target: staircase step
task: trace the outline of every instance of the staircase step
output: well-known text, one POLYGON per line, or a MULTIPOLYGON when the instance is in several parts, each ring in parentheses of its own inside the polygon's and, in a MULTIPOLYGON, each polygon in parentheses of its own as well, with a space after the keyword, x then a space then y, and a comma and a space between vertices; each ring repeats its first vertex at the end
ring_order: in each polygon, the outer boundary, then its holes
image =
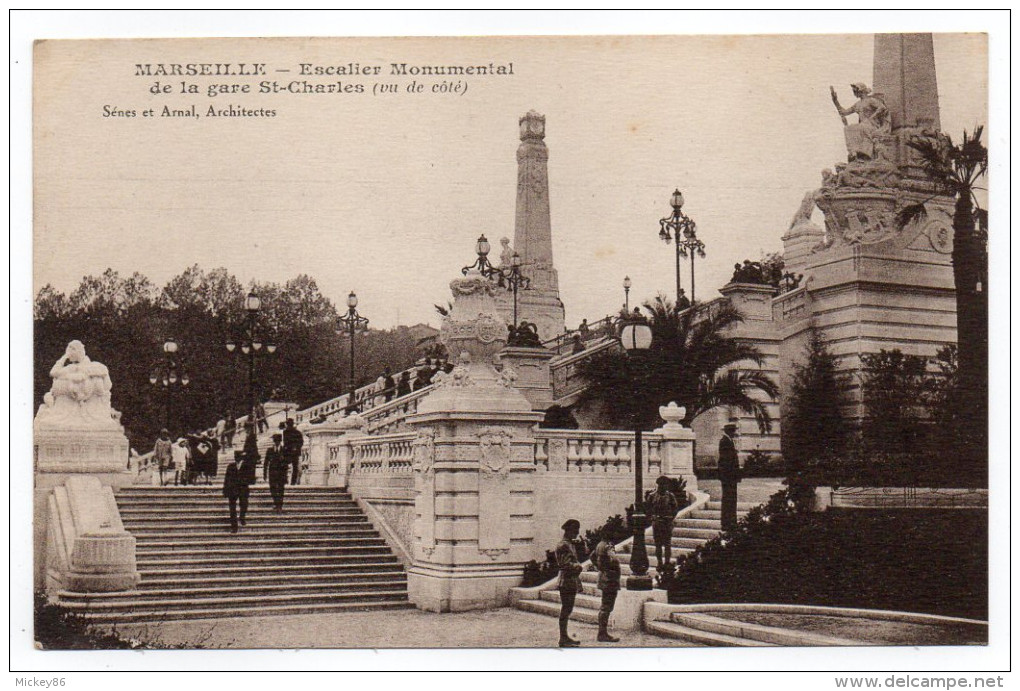
MULTIPOLYGON (((135 519, 123 522, 124 528, 133 534, 136 530, 143 531, 172 531, 176 534, 185 531, 207 531, 221 527, 229 527, 229 515, 219 517, 211 517, 201 521, 197 521, 183 517, 179 519, 135 519)), ((248 527, 253 530, 284 528, 302 529, 308 527, 316 528, 335 527, 339 529, 358 526, 363 527, 370 525, 366 516, 338 518, 323 517, 291 518, 284 514, 267 521, 261 520, 250 522, 248 527)))
MULTIPOLYGON (((219 509, 227 506, 227 499, 220 497, 177 499, 179 498, 159 499, 117 497, 117 504, 121 511, 127 510, 132 511, 143 509, 157 511, 161 510, 188 511, 199 508, 214 508, 219 509)), ((352 501, 346 501, 329 499, 295 498, 284 496, 284 506, 290 508, 299 508, 303 510, 316 510, 331 511, 335 509, 359 510, 357 504, 352 501)), ((271 497, 261 498, 249 500, 249 510, 256 508, 263 508, 272 509, 274 504, 271 497)))
POLYGON ((328 565, 310 564, 303 561, 292 564, 268 565, 261 564, 253 566, 230 564, 193 567, 168 566, 157 562, 149 568, 138 568, 142 577, 141 586, 151 581, 171 580, 177 582, 217 578, 244 579, 263 577, 272 578, 286 578, 319 575, 323 577, 345 576, 370 570, 380 572, 388 571, 401 572, 403 568, 396 558, 391 555, 338 562, 328 565))
MULTIPOLYGON (((601 595, 597 596, 579 593, 576 597, 575 602, 575 608, 598 610, 601 606, 601 595)), ((558 590, 554 589, 540 592, 540 599, 548 602, 552 602, 558 605, 561 603, 561 598, 558 590)))
POLYGON ((674 529, 674 535, 676 535, 677 531, 691 528, 698 529, 712 530, 717 532, 721 531, 721 520, 709 519, 686 518, 677 520, 674 529))
POLYGON ((766 647, 769 645, 758 641, 702 631, 677 624, 671 621, 656 620, 645 623, 645 630, 650 633, 665 637, 705 646, 720 647, 766 647))
POLYGON ((213 551, 188 554, 177 551, 149 552, 142 554, 137 562, 139 570, 153 565, 200 566, 225 565, 308 563, 312 564, 345 563, 361 559, 367 559, 390 554, 386 545, 379 546, 349 547, 339 554, 334 550, 319 550, 315 552, 304 553, 297 550, 288 550, 284 553, 267 552, 263 554, 254 555, 243 550, 233 551, 213 551))
MULTIPOLYGON (((204 486, 167 486, 163 487, 145 486, 136 486, 124 487, 114 492, 117 498, 153 497, 164 498, 222 497, 222 483, 204 486)), ((288 485, 285 490, 285 495, 297 498, 307 498, 311 497, 326 498, 334 498, 340 500, 353 500, 352 495, 348 492, 337 489, 309 486, 292 486, 288 485)), ((252 486, 251 496, 270 496, 268 485, 260 483, 252 486)))
MULTIPOLYGON (((555 617, 559 616, 560 607, 559 603, 538 599, 540 600, 521 600, 518 604, 518 608, 523 610, 555 617)), ((571 614, 570 619, 574 621, 579 621, 592 624, 598 624, 598 610, 584 607, 575 607, 571 614)))
MULTIPOLYGON (((741 502, 737 501, 736 508, 738 512, 746 512, 760 505, 752 502, 741 502)), ((706 503, 705 508, 706 510, 715 511, 721 511, 722 507, 721 501, 710 500, 706 503)))
MULTIPOLYGON (((218 516, 229 517, 229 508, 225 501, 217 505, 181 508, 172 503, 155 507, 142 507, 120 508, 120 513, 123 519, 140 518, 188 517, 199 518, 218 516)), ((302 507, 293 507, 288 511, 286 506, 283 514, 277 514, 274 510, 272 504, 261 505, 252 503, 248 506, 247 515, 252 515, 266 517, 270 516, 285 515, 292 517, 308 517, 339 516, 343 517, 362 514, 358 507, 334 508, 315 510, 302 507)))
POLYGON ((58 594, 63 603, 77 602, 82 603, 135 603, 139 601, 168 600, 187 598, 194 600, 205 600, 216 599, 220 602, 232 597, 251 597, 302 596, 312 594, 337 594, 351 591, 364 592, 386 591, 391 592, 406 589, 406 577, 394 578, 394 574, 387 574, 387 579, 383 580, 315 582, 251 585, 246 582, 229 586, 149 589, 142 589, 113 593, 75 593, 63 591, 58 594))
POLYGON ((200 589, 235 586, 241 581, 246 586, 256 587, 280 585, 291 586, 301 586, 305 584, 325 585, 330 584, 341 586, 357 582, 399 581, 406 582, 406 576, 399 565, 379 565, 375 566, 361 565, 362 569, 339 572, 324 572, 317 570, 311 573, 289 573, 278 574, 246 573, 228 576, 219 575, 184 577, 144 577, 138 586, 138 590, 200 589))
POLYGON ((203 542, 166 540, 150 541, 138 541, 136 550, 139 555, 149 555, 155 552, 171 552, 177 556, 188 554, 231 554, 243 551, 250 553, 276 552, 278 551, 309 554, 330 553, 344 550, 349 547, 384 546, 386 542, 377 535, 345 537, 281 538, 267 538, 263 536, 251 536, 247 532, 225 537, 221 535, 203 542))
MULTIPOLYGON (((363 523, 341 528, 333 527, 305 526, 282 527, 274 526, 247 526, 244 535, 251 539, 270 540, 289 538, 297 540, 317 539, 331 537, 376 537, 379 533, 369 524, 363 523)), ((206 544, 211 540, 218 540, 224 537, 225 531, 224 527, 214 530, 209 530, 207 525, 194 531, 170 530, 141 530, 133 529, 129 532, 135 537, 139 545, 143 543, 150 544, 154 541, 159 541, 171 538, 179 544, 194 543, 206 544)))
POLYGON ((268 616, 376 610, 411 609, 415 608, 407 599, 406 592, 367 600, 351 599, 342 601, 289 603, 243 607, 207 606, 181 610, 168 610, 146 602, 144 607, 136 607, 126 608, 122 611, 93 613, 87 610, 83 610, 90 621, 102 623, 157 622, 179 620, 216 618, 246 616, 268 616))

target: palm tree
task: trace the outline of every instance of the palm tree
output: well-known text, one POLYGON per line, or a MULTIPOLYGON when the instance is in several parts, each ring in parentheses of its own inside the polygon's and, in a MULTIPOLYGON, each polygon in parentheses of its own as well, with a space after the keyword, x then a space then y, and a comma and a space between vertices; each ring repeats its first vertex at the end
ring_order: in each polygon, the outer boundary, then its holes
POLYGON ((600 403, 614 426, 628 428, 636 423, 644 430, 660 425, 658 407, 672 400, 687 409, 685 424, 707 411, 720 406, 731 406, 754 416, 763 434, 771 430, 771 420, 760 392, 774 401, 778 394, 778 386, 762 372, 738 368, 741 363, 753 362, 760 367, 764 356, 754 345, 726 335, 729 328, 743 321, 743 317, 729 302, 701 305, 678 311, 669 299, 661 295, 655 301, 644 304, 653 335, 652 347, 646 352, 627 354, 617 348, 604 351, 582 364, 582 374, 589 383, 579 398, 579 403, 600 403))
POLYGON ((901 227, 913 221, 923 222, 927 215, 926 205, 939 195, 954 196, 952 261, 957 303, 957 331, 961 416, 962 452, 970 457, 974 469, 982 476, 987 470, 987 425, 988 340, 987 211, 981 208, 975 193, 979 188, 976 184, 987 174, 988 152, 981 140, 984 127, 977 127, 970 136, 965 130, 961 143, 956 146, 946 134, 936 138, 916 137, 908 144, 918 153, 925 175, 934 185, 934 195, 927 200, 907 206, 899 213, 898 220, 901 227))

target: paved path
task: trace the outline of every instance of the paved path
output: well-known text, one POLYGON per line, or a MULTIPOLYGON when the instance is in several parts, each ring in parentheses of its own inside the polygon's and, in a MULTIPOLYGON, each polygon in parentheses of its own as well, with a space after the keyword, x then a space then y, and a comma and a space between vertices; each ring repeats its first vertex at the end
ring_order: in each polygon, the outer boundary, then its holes
MULTIPOLYGON (((555 647, 558 639, 558 624, 555 618, 508 608, 460 613, 437 614, 412 610, 231 618, 166 622, 153 625, 127 624, 117 626, 122 636, 170 644, 199 644, 206 648, 476 648, 555 647)), ((596 643, 597 626, 571 621, 570 633, 586 647, 686 647, 682 642, 658 637, 639 632, 614 632, 622 641, 618 644, 596 643)))

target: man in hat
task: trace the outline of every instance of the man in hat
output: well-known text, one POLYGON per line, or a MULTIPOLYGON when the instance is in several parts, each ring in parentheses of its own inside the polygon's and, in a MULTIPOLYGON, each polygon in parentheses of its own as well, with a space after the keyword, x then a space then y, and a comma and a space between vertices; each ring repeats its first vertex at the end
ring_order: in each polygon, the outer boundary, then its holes
POLYGON ((282 456, 287 463, 292 466, 291 485, 298 485, 300 470, 300 458, 304 440, 301 432, 296 428, 293 418, 288 418, 285 423, 282 433, 282 456))
POLYGON ((579 641, 570 637, 567 632, 569 617, 573 610, 577 593, 582 590, 580 574, 582 570, 575 542, 580 532, 580 523, 575 519, 569 519, 562 526, 564 533, 563 538, 556 548, 555 553, 559 574, 559 581, 558 588, 561 600, 561 609, 559 617, 559 647, 579 647, 579 641))
POLYGON ((264 480, 268 480, 275 511, 279 514, 283 509, 284 489, 286 482, 289 463, 284 454, 282 443, 283 435, 275 432, 272 436, 272 447, 268 449, 265 456, 263 470, 264 480))
POLYGON ((732 421, 723 427, 723 435, 719 442, 718 474, 722 487, 722 503, 721 520, 723 530, 731 530, 737 526, 737 488, 740 477, 740 470, 735 441, 737 434, 737 425, 732 421))
POLYGON ((234 456, 227 465, 225 470, 223 490, 223 494, 227 499, 229 504, 230 524, 230 532, 235 535, 238 531, 237 503, 241 495, 242 483, 240 477, 240 466, 243 461, 243 452, 239 451, 235 451, 234 456))
POLYGON ((661 574, 664 564, 670 564, 673 527, 675 517, 678 511, 678 503, 669 488, 669 478, 663 475, 658 477, 656 481, 656 489, 651 495, 646 503, 648 510, 648 514, 652 523, 657 569, 661 574))
POLYGON ((598 642, 619 642, 619 638, 611 636, 608 631, 609 618, 615 605, 621 582, 621 567, 613 545, 609 538, 611 529, 607 526, 603 526, 600 535, 600 541, 597 545, 592 555, 592 564, 599 571, 598 587, 601 592, 601 606, 599 611, 598 620, 599 629, 597 637, 598 642))

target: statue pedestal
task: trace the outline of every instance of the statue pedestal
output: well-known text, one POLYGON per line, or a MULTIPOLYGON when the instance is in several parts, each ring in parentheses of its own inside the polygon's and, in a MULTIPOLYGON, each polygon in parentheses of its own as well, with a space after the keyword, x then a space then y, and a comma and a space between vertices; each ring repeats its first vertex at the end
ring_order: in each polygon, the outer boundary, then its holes
POLYGON ((120 429, 59 429, 41 428, 37 426, 34 435, 34 468, 36 473, 106 474, 106 473, 128 473, 128 440, 120 429))

